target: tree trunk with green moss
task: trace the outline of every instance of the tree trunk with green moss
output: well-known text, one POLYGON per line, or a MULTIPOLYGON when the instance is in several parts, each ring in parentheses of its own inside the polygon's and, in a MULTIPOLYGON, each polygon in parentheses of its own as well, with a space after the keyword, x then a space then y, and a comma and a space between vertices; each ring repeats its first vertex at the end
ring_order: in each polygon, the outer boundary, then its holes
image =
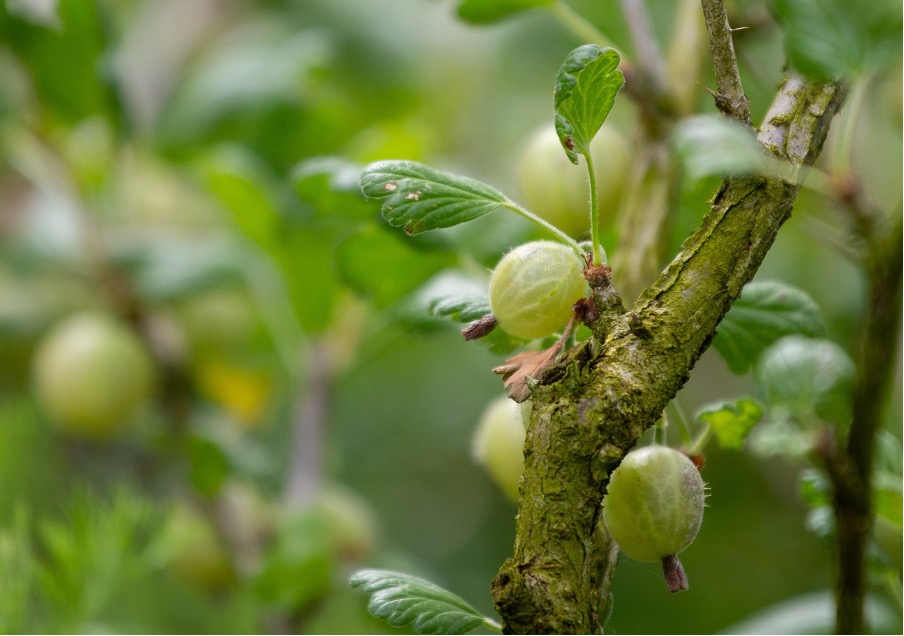
POLYGON ((832 118, 842 102, 843 90, 838 84, 813 82, 791 75, 782 82, 759 133, 759 139, 774 156, 790 164, 784 178, 756 177, 727 179, 713 196, 710 210, 678 254, 629 311, 625 311, 606 274, 591 280, 598 316, 588 321, 595 337, 570 352, 532 388, 533 413, 526 437, 525 462, 513 556, 503 564, 493 583, 492 593, 506 633, 601 633, 601 622, 618 552, 601 523, 601 505, 611 473, 645 430, 652 425, 688 378, 691 368, 713 340, 717 325, 761 265, 782 224, 790 217, 804 168, 817 158, 832 118))

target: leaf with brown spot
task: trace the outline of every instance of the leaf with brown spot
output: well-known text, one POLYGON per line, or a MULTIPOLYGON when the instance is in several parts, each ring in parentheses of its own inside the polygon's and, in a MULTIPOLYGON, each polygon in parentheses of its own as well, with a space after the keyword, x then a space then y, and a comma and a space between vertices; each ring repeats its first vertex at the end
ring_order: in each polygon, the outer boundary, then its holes
POLYGON ((432 230, 450 227, 476 219, 502 206, 515 206, 506 196, 494 188, 475 179, 446 173, 412 161, 382 161, 366 165, 360 176, 360 184, 365 197, 383 200, 382 214, 391 225, 402 228, 408 234, 413 235, 432 230))

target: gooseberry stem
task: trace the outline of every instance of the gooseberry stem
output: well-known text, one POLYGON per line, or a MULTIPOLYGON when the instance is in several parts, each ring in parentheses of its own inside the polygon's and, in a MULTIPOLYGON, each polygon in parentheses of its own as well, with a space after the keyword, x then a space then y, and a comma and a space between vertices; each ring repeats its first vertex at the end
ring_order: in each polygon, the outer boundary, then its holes
POLYGON ((560 241, 571 247, 580 258, 584 259, 584 251, 578 243, 559 228, 524 208, 511 201, 507 201, 503 206, 515 212, 525 218, 539 225, 552 234, 560 241))
POLYGON ((588 150, 583 153, 587 169, 590 194, 590 215, 591 237, 593 257, 593 265, 598 266, 602 264, 601 253, 601 240, 597 206, 598 198, 596 175, 591 153, 588 150))

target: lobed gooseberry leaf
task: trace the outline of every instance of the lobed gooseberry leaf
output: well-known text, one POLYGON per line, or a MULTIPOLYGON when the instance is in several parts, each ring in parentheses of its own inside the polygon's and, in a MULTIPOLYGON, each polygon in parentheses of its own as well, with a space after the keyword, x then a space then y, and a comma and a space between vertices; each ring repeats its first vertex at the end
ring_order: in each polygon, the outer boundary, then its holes
POLYGON ((819 308, 809 295, 799 289, 780 282, 769 281, 749 283, 720 324, 713 345, 726 362, 732 372, 742 374, 748 371, 765 348, 783 336, 797 334, 813 337, 821 336, 825 331, 825 325, 819 308))
POLYGON ((610 113, 618 92, 624 85, 624 76, 619 68, 620 54, 612 48, 602 48, 594 44, 586 44, 575 49, 568 54, 556 77, 554 98, 555 128, 567 156, 572 163, 578 164, 578 156, 590 153, 590 143, 610 113))
POLYGON ((837 424, 846 424, 850 416, 850 395, 857 368, 848 354, 838 345, 828 340, 809 338, 797 335, 790 335, 780 339, 763 352, 756 369, 757 383, 764 394, 774 420, 792 420, 804 426, 816 423, 817 418, 837 424))
POLYGON ((762 407, 755 400, 748 398, 741 398, 734 401, 725 401, 706 405, 697 413, 696 417, 710 426, 721 446, 730 449, 739 449, 750 432, 761 420, 763 413, 762 407))
POLYGON ((866 3, 843 0, 774 0, 776 16, 785 33, 785 45, 790 62, 798 71, 812 76, 831 77, 860 74, 881 67, 900 52, 902 22, 900 6, 889 0, 876 0, 866 3))
POLYGON ((349 579, 352 587, 360 587, 371 594, 368 609, 373 616, 386 620, 392 627, 401 627, 411 624, 416 633, 429 634, 464 634, 482 625, 493 626, 490 622, 468 603, 456 595, 430 582, 415 576, 387 570, 366 569, 357 572, 349 579))
POLYGON ((555 0, 462 0, 458 5, 457 11, 458 15, 463 21, 475 24, 488 24, 500 21, 512 15, 528 10, 543 7, 547 7, 554 4, 555 0))
POLYGON ((383 200, 382 209, 383 217, 393 226, 402 227, 407 234, 414 235, 431 230, 450 227, 476 219, 504 205, 514 205, 506 196, 494 188, 472 178, 445 173, 416 162, 401 160, 391 160, 372 163, 366 166, 360 176, 361 188, 366 197, 383 200))

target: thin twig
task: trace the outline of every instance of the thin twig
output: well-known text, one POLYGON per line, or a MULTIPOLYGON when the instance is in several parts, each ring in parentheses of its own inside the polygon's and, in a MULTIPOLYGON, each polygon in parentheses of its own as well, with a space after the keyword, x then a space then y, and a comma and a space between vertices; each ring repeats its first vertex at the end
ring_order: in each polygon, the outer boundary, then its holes
POLYGON ((654 95, 659 95, 664 92, 666 84, 666 74, 665 63, 652 28, 652 24, 644 0, 619 0, 630 33, 636 56, 636 66, 646 77, 650 83, 654 95))
POLYGON ((744 92, 740 77, 732 39, 732 30, 729 24, 723 0, 701 0, 709 39, 710 49, 713 61, 718 92, 716 96, 716 105, 722 113, 746 124, 751 125, 749 102, 744 92))
POLYGON ((835 491, 834 504, 837 531, 839 564, 837 593, 836 626, 838 633, 864 633, 863 607, 866 582, 865 553, 872 521, 872 502, 871 479, 876 434, 881 424, 881 417, 894 373, 895 356, 889 353, 898 350, 896 343, 900 322, 902 239, 901 216, 894 227, 882 235, 882 240, 873 240, 866 267, 870 285, 870 300, 865 317, 858 360, 858 378, 854 393, 852 425, 846 446, 835 461, 848 469, 844 471, 830 471, 835 491))

